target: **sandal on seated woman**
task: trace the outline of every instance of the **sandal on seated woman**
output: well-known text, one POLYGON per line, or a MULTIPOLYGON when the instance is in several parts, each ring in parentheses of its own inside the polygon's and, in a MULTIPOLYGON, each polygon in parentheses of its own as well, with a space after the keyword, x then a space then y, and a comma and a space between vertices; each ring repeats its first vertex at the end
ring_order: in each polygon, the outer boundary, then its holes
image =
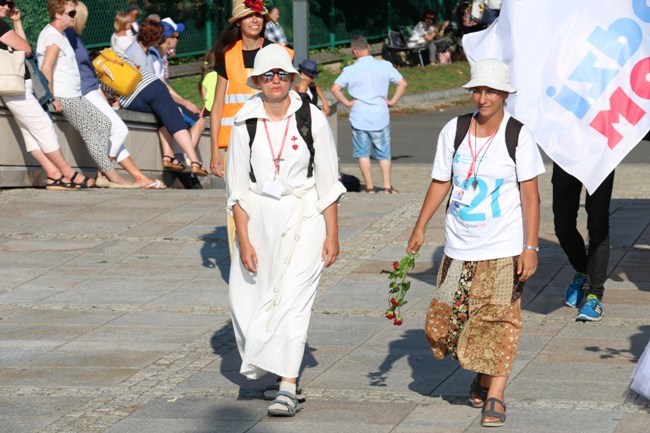
POLYGON ((75 171, 73 175, 70 179, 72 185, 80 189, 91 188, 95 187, 95 180, 84 175, 76 171, 75 171))
POLYGON ((179 162, 175 156, 167 155, 163 155, 162 160, 163 169, 177 172, 181 172, 185 170, 185 166, 179 162))

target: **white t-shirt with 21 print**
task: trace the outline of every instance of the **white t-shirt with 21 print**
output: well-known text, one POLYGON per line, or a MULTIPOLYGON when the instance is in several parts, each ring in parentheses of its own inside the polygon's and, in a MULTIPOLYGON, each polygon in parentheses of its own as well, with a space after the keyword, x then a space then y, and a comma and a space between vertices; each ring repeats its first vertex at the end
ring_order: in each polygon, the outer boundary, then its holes
MULTIPOLYGON (((472 192, 472 201, 466 205, 452 200, 445 216, 445 254, 451 258, 467 261, 488 260, 519 255, 522 251, 524 239, 524 230, 520 194, 518 182, 532 179, 545 171, 541 155, 529 129, 524 125, 521 130, 516 151, 516 164, 509 155, 505 141, 506 123, 510 117, 507 112, 491 143, 489 137, 475 139, 472 133, 471 141, 473 153, 479 150, 476 160, 474 171, 477 175, 477 188, 472 192)), ((432 171, 432 178, 442 181, 448 181, 453 178, 452 187, 463 188, 472 161, 467 134, 454 155, 454 142, 457 121, 455 117, 445 125, 440 134, 432 171)), ((472 174, 465 189, 471 190, 474 178, 472 174)))

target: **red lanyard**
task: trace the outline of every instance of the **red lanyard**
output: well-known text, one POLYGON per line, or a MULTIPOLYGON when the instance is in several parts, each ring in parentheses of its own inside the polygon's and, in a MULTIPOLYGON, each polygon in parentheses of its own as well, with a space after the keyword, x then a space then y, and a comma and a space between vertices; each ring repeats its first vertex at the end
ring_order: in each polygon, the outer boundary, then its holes
MULTIPOLYGON (((474 167, 476 163, 478 156, 484 149, 490 145, 495 136, 499 129, 498 127, 491 135, 484 145, 474 153, 472 148, 471 137, 471 127, 468 133, 468 145, 470 153, 472 160, 470 167, 469 167, 467 176, 465 180, 466 185, 474 171, 474 167)), ((476 181, 476 173, 474 173, 474 177, 476 181)), ((480 158, 482 159, 484 155, 480 158)), ((476 120, 473 121, 476 122, 476 120)), ((478 143, 475 144, 478 145, 478 143)))
POLYGON ((280 167, 279 164, 283 159, 281 158, 285 145, 289 127, 291 116, 287 117, 286 125, 284 135, 282 140, 280 149, 277 158, 274 151, 273 145, 267 125, 266 119, 263 119, 263 122, 266 133, 267 139, 275 168, 275 175, 279 174, 280 167))

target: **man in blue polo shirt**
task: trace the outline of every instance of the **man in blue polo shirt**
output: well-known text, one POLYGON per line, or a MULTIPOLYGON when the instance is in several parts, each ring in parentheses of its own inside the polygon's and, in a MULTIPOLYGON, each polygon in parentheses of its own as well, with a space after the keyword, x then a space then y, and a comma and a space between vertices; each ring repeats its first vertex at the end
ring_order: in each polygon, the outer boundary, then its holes
POLYGON ((366 184, 366 192, 374 194, 375 190, 371 175, 370 152, 372 146, 374 158, 378 160, 383 180, 383 191, 387 194, 397 193, 391 182, 391 159, 389 107, 395 106, 405 91, 408 84, 390 62, 374 59, 370 54, 370 46, 364 37, 357 35, 352 38, 351 43, 352 52, 357 61, 352 65, 345 67, 331 88, 331 92, 339 101, 350 109, 350 122, 352 127, 353 147, 353 157, 358 159, 359 166, 366 184), (390 81, 397 85, 392 99, 387 99, 390 81), (342 92, 344 87, 352 98, 348 99, 342 92))

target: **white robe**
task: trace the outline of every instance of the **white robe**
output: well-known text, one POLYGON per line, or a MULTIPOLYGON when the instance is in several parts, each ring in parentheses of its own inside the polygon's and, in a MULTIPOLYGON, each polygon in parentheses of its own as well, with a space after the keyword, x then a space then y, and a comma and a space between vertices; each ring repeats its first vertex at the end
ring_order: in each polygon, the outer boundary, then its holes
POLYGON ((256 95, 244 105, 237 115, 229 146, 226 175, 228 198, 227 208, 230 213, 234 204, 238 204, 248 216, 249 237, 258 257, 258 273, 252 274, 245 269, 241 261, 237 237, 233 250, 229 284, 229 297, 233 324, 238 347, 242 360, 241 373, 251 379, 256 379, 270 372, 282 377, 298 377, 304 351, 312 306, 323 266, 321 255, 326 233, 323 210, 340 199, 346 190, 338 180, 338 168, 335 142, 325 116, 317 108, 310 104, 315 153, 313 177, 307 178, 309 155, 307 146, 298 132, 294 114, 303 103, 297 93, 290 91, 291 104, 285 119, 271 122, 264 109, 261 95, 256 95), (277 181, 282 187, 282 197, 277 199, 263 193, 264 184, 275 179, 275 168, 264 124, 261 119, 265 119, 276 157, 279 153, 288 119, 289 127, 277 181), (259 118, 251 153, 245 122, 246 118, 259 118), (250 181, 249 174, 251 163, 256 177, 256 183, 250 181))

